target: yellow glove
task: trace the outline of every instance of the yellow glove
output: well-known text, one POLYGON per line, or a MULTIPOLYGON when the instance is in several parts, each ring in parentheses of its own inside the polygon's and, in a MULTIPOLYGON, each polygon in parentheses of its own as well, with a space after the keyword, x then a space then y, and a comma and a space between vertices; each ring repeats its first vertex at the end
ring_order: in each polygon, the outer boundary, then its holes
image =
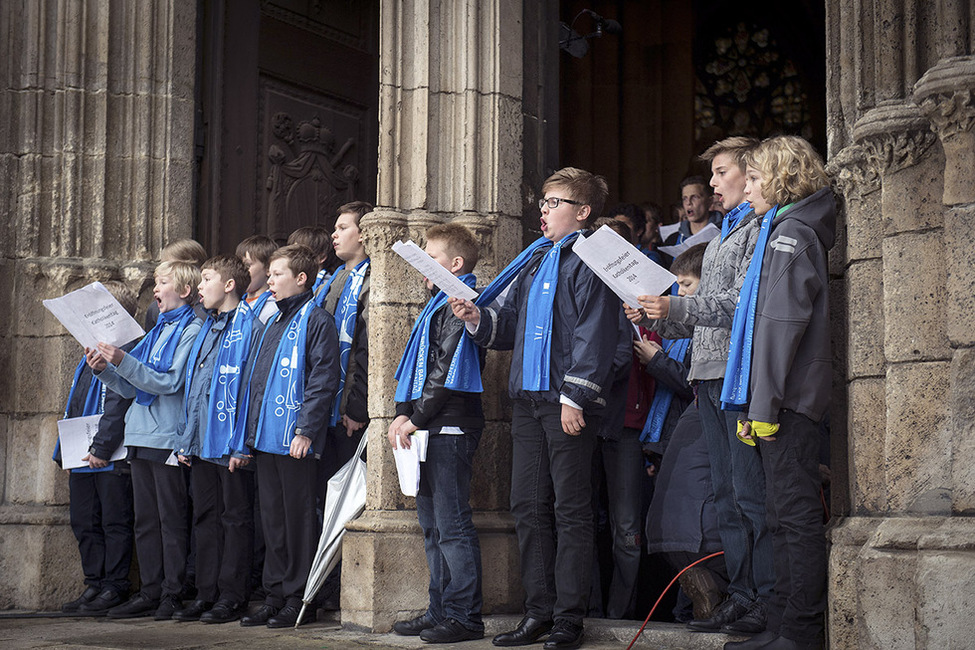
POLYGON ((739 420, 736 432, 736 437, 742 442, 751 446, 756 446, 755 437, 769 437, 775 435, 779 429, 779 423, 772 424, 758 421, 753 421, 739 420))

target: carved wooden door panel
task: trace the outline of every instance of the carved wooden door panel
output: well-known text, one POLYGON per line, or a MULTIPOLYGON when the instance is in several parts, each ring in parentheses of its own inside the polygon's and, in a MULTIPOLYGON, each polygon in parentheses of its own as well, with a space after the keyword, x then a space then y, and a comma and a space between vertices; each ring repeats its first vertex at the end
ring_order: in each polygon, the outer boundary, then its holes
POLYGON ((206 0, 202 13, 200 119, 197 136, 200 167, 197 234, 210 252, 231 252, 241 239, 257 232, 283 242, 296 227, 319 224, 331 230, 338 206, 352 200, 375 201, 378 139, 378 1, 326 0, 206 0))

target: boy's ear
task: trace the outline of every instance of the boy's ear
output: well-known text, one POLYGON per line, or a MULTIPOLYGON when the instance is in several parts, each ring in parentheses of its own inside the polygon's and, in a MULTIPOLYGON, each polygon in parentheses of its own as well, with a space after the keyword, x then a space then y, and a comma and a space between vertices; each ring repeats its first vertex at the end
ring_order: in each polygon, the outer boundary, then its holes
POLYGON ((451 259, 450 273, 456 274, 460 270, 464 268, 465 262, 464 258, 460 256, 456 256, 451 259))
POLYGON ((191 285, 185 285, 183 289, 181 290, 179 295, 182 300, 187 300, 192 292, 193 289, 191 285))
POLYGON ((579 211, 576 216, 577 221, 581 222, 587 220, 591 212, 591 206, 587 205, 580 206, 579 211))
POLYGON ((306 273, 302 271, 298 273, 298 274, 295 278, 298 285, 304 288, 308 281, 308 277, 306 273))
POLYGON ((231 278, 225 281, 224 290, 225 294, 228 294, 234 292, 236 285, 235 279, 231 278))

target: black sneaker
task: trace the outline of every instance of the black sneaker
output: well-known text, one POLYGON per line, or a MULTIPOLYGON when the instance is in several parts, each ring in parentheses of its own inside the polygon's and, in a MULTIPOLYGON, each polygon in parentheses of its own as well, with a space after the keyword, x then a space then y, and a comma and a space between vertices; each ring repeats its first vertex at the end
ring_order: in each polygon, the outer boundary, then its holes
POLYGON ((737 620, 747 614, 750 608, 744 606, 740 604, 733 598, 729 597, 722 604, 715 608, 710 618, 702 620, 692 620, 686 625, 691 629, 695 631, 712 632, 718 632, 725 625, 737 620))
POLYGON ((393 631, 397 634, 405 636, 418 636, 425 630, 431 629, 437 625, 435 621, 426 613, 414 618, 404 621, 399 621, 393 624, 393 631))
POLYGON ((65 603, 61 606, 61 611, 65 613, 73 613, 78 612, 81 606, 94 600, 99 595, 100 591, 99 589, 93 586, 87 586, 83 593, 79 597, 72 601, 65 603))
POLYGON ((465 627, 455 619, 448 618, 439 624, 433 627, 423 630, 419 635, 420 639, 428 643, 452 643, 469 640, 482 639, 484 635, 483 629, 479 630, 473 630, 465 627))
POLYGON ((766 629, 767 617, 767 609, 764 603, 758 601, 751 607, 745 615, 738 619, 724 625, 720 628, 722 633, 737 635, 755 635, 761 633, 766 629))
POLYGON ((177 595, 169 594, 163 596, 160 601, 159 605, 154 614, 154 620, 159 621, 172 619, 175 612, 183 606, 177 595))

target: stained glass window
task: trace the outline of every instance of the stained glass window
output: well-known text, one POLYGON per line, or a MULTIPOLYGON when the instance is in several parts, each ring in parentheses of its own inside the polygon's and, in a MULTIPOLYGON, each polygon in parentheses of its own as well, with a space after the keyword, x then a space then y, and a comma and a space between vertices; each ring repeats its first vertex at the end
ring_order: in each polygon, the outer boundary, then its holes
POLYGON ((780 133, 797 134, 809 139, 813 135, 807 95, 796 65, 783 54, 767 28, 741 22, 715 38, 709 52, 697 71, 695 98, 695 137, 700 140, 708 133, 753 135, 759 137, 780 133))

